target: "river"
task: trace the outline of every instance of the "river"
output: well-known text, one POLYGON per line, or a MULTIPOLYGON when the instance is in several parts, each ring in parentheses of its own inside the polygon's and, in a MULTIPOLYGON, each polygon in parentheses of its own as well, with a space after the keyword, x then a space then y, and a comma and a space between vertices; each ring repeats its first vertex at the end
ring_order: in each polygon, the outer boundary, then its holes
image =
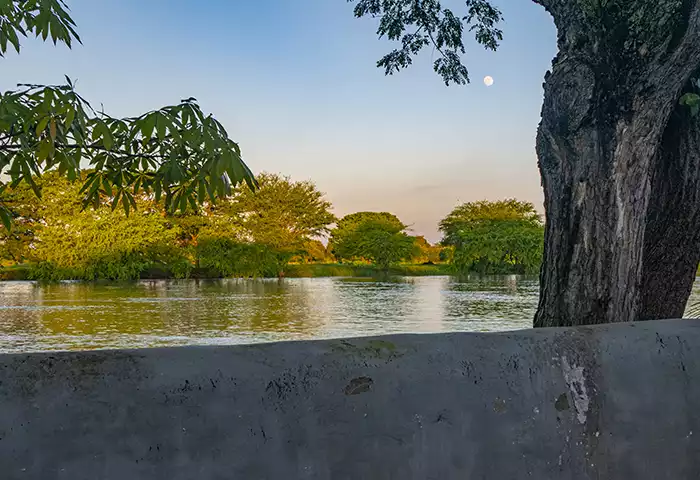
MULTIPOLYGON (((506 276, 502 277, 472 278, 460 282, 448 277, 411 277, 382 282, 365 279, 328 278, 271 280, 218 280, 148 281, 119 285, 76 283, 40 285, 29 282, 0 282, 0 353, 14 352, 156 347, 201 344, 214 345, 322 338, 336 338, 397 333, 418 333, 464 331, 499 331, 529 328, 537 305, 537 278, 506 276)), ((700 285, 696 284, 691 304, 700 303, 700 285)))

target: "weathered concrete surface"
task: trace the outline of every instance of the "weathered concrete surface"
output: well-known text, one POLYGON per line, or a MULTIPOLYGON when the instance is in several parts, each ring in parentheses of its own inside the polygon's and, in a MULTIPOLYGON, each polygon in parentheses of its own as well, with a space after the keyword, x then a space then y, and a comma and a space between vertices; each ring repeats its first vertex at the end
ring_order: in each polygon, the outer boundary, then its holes
POLYGON ((700 322, 687 320, 573 329, 527 331, 499 334, 410 335, 357 340, 286 343, 257 346, 189 348, 0 356, 0 479, 128 480, 145 479, 189 480, 224 479, 471 479, 699 479, 700 471, 700 322))

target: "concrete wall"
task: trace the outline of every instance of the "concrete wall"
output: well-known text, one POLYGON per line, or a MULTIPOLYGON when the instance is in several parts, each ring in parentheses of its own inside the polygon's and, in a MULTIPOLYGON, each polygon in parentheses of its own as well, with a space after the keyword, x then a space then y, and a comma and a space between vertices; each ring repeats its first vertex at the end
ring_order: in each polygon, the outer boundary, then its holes
POLYGON ((213 347, 0 356, 0 479, 130 480, 135 479, 199 480, 214 479, 536 479, 699 479, 700 471, 700 322, 691 320, 498 334, 405 335, 370 339, 269 344, 262 346, 213 347))

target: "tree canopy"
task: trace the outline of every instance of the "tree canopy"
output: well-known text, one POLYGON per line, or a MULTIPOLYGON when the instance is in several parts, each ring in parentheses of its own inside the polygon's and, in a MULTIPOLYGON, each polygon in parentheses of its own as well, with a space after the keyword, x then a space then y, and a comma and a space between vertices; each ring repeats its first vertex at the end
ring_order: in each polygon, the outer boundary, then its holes
POLYGON ((520 221, 530 225, 541 226, 541 219, 532 203, 519 201, 515 199, 509 199, 498 201, 481 201, 464 203, 454 208, 439 224, 439 228, 443 235, 442 244, 456 246, 461 243, 460 232, 481 222, 504 221, 520 221))
POLYGON ((531 203, 511 199, 493 202, 483 201, 466 203, 458 206, 439 224, 444 236, 442 244, 454 247, 453 263, 458 272, 464 273, 475 271, 481 273, 536 273, 541 265, 544 229, 539 216, 531 203))
POLYGON ((339 259, 362 259, 370 261, 382 270, 387 270, 391 265, 410 258, 420 253, 420 248, 417 244, 415 238, 407 235, 404 231, 406 227, 396 216, 387 212, 360 212, 346 216, 340 220, 331 237, 332 252, 339 259))
POLYGON ((232 191, 231 195, 213 209, 223 212, 230 218, 235 218, 246 233, 249 241, 270 246, 275 249, 293 254, 302 252, 311 241, 327 234, 336 219, 330 210, 332 206, 312 181, 293 181, 288 177, 266 173, 262 173, 257 176, 258 188, 254 191, 246 185, 241 185, 232 191))
MULTIPOLYGON (((136 197, 141 193, 152 194, 156 201, 163 201, 169 211, 184 211, 208 200, 212 202, 229 194, 231 186, 244 182, 252 189, 255 185, 254 176, 243 161, 239 145, 230 139, 224 127, 211 115, 205 115, 194 98, 185 99, 178 104, 128 118, 115 118, 104 112, 95 110, 75 89, 68 76, 64 85, 18 85, 17 89, 0 93, 0 175, 9 177, 9 182, 0 184, 0 191, 23 182, 29 183, 36 195, 42 195, 35 178, 52 169, 72 180, 78 179, 83 165, 87 165, 91 173, 84 179, 81 191, 83 206, 94 205, 107 200, 113 209, 121 205, 126 213, 136 207, 136 197)), ((22 37, 31 35, 69 46, 79 39, 64 0, 9 0, 0 3, 0 57, 11 47, 20 53, 22 37)), ((5 205, 0 203, 0 219, 6 228, 10 228, 11 216, 5 205)))
POLYGON ((341 260, 345 259, 349 260, 353 255, 345 256, 346 252, 341 249, 337 250, 337 245, 341 244, 346 238, 353 234, 359 226, 368 221, 385 221, 395 227, 400 231, 405 230, 405 225, 395 215, 388 212, 356 212, 347 215, 338 221, 330 236, 328 244, 328 249, 337 259, 341 260))
POLYGON ((4 230, 5 237, 0 243, 7 247, 6 239, 17 239, 9 244, 15 248, 14 258, 19 262, 26 261, 33 262, 33 275, 37 278, 47 280, 69 278, 89 280, 101 278, 120 280, 135 278, 150 267, 157 263, 173 265, 184 261, 184 255, 176 250, 177 227, 162 214, 162 207, 144 196, 134 198, 139 208, 128 217, 120 210, 113 211, 107 204, 94 209, 83 210, 81 206, 80 183, 70 181, 54 172, 50 172, 35 180, 42 192, 42 199, 37 198, 27 184, 22 184, 2 196, 15 218, 15 227, 11 230, 4 230))
POLYGON ((283 275, 289 263, 332 263, 337 260, 360 264, 372 263, 380 270, 386 270, 398 263, 452 263, 458 272, 478 271, 482 273, 531 273, 541 259, 542 225, 531 204, 510 200, 499 202, 477 202, 457 206, 442 223, 443 231, 450 231, 453 241, 444 241, 442 246, 433 246, 424 237, 407 235, 405 224, 393 214, 386 212, 359 212, 345 216, 331 229, 331 222, 336 222, 330 204, 311 181, 292 181, 286 176, 264 173, 259 176, 259 188, 253 193, 245 184, 235 187, 230 196, 215 204, 206 203, 185 213, 171 213, 149 195, 141 194, 134 197, 138 207, 127 216, 121 209, 114 210, 105 202, 96 208, 82 209, 81 182, 72 182, 57 172, 52 171, 34 180, 44 195, 37 197, 27 182, 0 193, 0 199, 13 215, 13 230, 0 229, 0 261, 3 265, 18 266, 31 278, 39 280, 77 279, 87 280, 102 279, 119 280, 160 277, 265 277, 283 275), (328 248, 320 241, 330 232, 328 248))
POLYGON ((162 270, 164 275, 180 277, 189 275, 193 269, 200 268, 204 276, 262 276, 279 275, 293 255, 324 259, 325 249, 316 238, 324 235, 335 218, 330 211, 330 205, 311 181, 295 182, 285 176, 261 174, 260 188, 254 194, 245 183, 234 188, 232 195, 214 205, 207 203, 185 213, 170 213, 150 196, 143 194, 134 197, 138 208, 127 216, 121 209, 113 210, 105 202, 96 208, 82 209, 81 183, 70 181, 53 170, 34 180, 43 193, 40 199, 25 182, 0 194, 0 201, 4 202, 12 216, 14 224, 12 230, 0 229, 0 260, 31 265, 33 276, 38 279, 133 279, 154 270, 162 270))

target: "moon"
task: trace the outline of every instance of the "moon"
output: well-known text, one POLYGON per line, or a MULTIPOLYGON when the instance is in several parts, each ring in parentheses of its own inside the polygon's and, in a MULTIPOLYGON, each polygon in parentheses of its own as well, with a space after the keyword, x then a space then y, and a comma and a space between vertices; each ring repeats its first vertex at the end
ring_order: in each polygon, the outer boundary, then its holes
POLYGON ((488 87, 492 86, 494 82, 494 79, 490 76, 485 76, 483 80, 484 84, 488 87))

